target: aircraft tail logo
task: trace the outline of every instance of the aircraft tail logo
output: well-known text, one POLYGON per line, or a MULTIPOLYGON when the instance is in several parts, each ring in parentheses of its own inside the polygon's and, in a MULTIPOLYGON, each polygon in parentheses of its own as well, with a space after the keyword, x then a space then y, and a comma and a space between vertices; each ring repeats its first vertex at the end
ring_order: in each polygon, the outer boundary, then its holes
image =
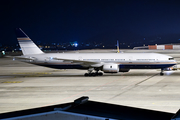
POLYGON ((119 47, 119 43, 117 39, 117 53, 120 53, 119 47))

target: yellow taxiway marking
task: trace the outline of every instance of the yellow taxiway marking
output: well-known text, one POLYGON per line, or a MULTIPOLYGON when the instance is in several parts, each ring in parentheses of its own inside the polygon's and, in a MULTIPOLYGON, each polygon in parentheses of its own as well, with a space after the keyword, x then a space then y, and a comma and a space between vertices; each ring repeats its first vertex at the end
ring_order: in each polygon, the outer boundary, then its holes
POLYGON ((23 75, 25 77, 37 77, 47 75, 51 75, 53 73, 47 72, 20 72, 16 73, 12 73, 15 75, 23 75))
POLYGON ((1 82, 4 83, 22 83, 24 81, 3 81, 5 82, 1 82))
POLYGON ((25 72, 21 73, 12 73, 14 74, 18 75, 16 74, 21 75, 40 75, 51 74, 53 73, 43 72, 25 72))

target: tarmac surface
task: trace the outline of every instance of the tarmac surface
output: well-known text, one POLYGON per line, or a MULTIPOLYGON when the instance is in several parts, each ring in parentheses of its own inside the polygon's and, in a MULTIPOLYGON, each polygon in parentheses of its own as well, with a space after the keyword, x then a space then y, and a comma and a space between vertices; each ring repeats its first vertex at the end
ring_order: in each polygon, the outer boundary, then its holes
MULTIPOLYGON (((108 103, 128 106, 168 112, 172 113, 176 113, 180 108, 180 71, 166 71, 164 76, 159 76, 160 70, 131 70, 127 73, 109 74, 104 74, 103 76, 89 77, 84 77, 85 70, 60 70, 48 68, 37 66, 30 64, 17 61, 14 61, 10 58, 0 58, 0 113, 10 112, 13 111, 45 106, 71 102, 78 98, 82 96, 89 96, 90 100, 108 103)), ((179 52, 168 51, 162 53, 174 56, 178 59, 179 52)))

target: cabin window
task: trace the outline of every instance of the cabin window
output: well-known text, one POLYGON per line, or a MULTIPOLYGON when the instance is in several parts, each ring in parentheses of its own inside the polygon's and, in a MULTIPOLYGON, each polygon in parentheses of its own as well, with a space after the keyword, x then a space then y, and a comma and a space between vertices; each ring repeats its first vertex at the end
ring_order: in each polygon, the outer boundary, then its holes
POLYGON ((174 60, 174 58, 169 58, 169 60, 174 60))

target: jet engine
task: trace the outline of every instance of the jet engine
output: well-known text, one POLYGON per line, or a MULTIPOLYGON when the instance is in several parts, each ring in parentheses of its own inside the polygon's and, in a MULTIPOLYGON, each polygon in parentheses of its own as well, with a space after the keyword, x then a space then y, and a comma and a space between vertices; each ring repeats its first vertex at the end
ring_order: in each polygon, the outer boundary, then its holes
POLYGON ((105 73, 118 73, 119 72, 119 68, 118 64, 105 64, 104 66, 103 64, 102 71, 105 73))

